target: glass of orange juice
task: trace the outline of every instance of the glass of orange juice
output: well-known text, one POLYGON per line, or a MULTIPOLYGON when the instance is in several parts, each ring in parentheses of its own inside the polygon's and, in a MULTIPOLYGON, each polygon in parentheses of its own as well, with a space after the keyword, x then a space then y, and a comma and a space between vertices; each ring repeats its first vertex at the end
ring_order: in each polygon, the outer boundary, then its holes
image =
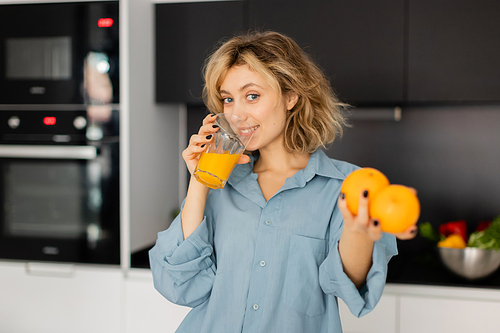
POLYGON ((231 114, 219 113, 214 123, 219 126, 219 130, 215 132, 205 151, 201 153, 200 158, 194 173, 195 178, 200 182, 208 187, 215 189, 220 189, 224 187, 233 169, 251 138, 254 131, 250 131, 251 127, 248 123, 238 117, 231 114))

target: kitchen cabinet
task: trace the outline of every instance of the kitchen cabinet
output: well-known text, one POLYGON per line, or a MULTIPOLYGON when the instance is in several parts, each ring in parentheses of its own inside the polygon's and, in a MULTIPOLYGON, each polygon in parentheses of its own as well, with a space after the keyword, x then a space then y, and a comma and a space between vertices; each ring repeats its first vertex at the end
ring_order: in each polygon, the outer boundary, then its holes
POLYGON ((232 37, 236 33, 245 29, 244 8, 244 1, 217 1, 213 2, 175 3, 155 4, 156 31, 156 102, 161 103, 173 102, 201 104, 203 83, 202 74, 202 68, 205 60, 220 39, 232 37))
POLYGON ((404 3, 397 0, 382 0, 375 3, 368 0, 315 1, 309 2, 298 0, 283 1, 252 0, 247 3, 243 1, 233 1, 163 4, 156 4, 156 102, 177 102, 202 104, 202 85, 201 68, 206 57, 220 38, 233 36, 237 32, 246 30, 250 21, 250 28, 262 30, 274 30, 291 36, 316 60, 325 71, 339 97, 344 101, 359 104, 394 104, 403 100, 404 88, 404 3))
POLYGON ((109 333, 119 333, 121 316, 120 308, 121 300, 122 272, 119 268, 81 266, 77 265, 10 262, 0 262, 0 332, 19 333, 31 332, 72 333, 104 332, 109 333))
POLYGON ((470 332, 479 333, 490 333, 498 330, 498 318, 497 314, 500 313, 500 303, 487 301, 462 300, 404 296, 400 298, 400 333, 436 333, 449 332, 466 333, 470 332))
POLYGON ((362 0, 339 0, 333 1, 313 0, 309 1, 297 0, 249 0, 249 27, 263 30, 274 30, 285 34, 295 39, 300 46, 316 60, 326 73, 334 90, 342 101, 358 105, 367 104, 386 104, 390 105, 401 102, 404 96, 404 1, 396 0, 382 0, 378 1, 362 0))
POLYGON ((446 0, 381 0, 376 2, 368 0, 307 1, 297 0, 250 0, 163 4, 156 4, 156 57, 157 75, 156 102, 176 102, 201 104, 202 79, 201 70, 205 58, 222 37, 231 37, 236 32, 249 29, 273 30, 289 35, 315 60, 326 73, 335 91, 342 101, 358 106, 397 105, 408 105, 426 103, 497 103, 500 99, 500 42, 500 1, 446 0))
POLYGON ((495 0, 474 1, 470 0, 409 0, 408 17, 408 98, 409 102, 500 102, 500 2, 495 0))
POLYGON ((467 333, 471 332, 478 333, 488 333, 498 331, 498 314, 500 310, 500 290, 493 288, 475 288, 435 286, 424 286, 397 284, 387 284, 384 295, 389 294, 397 296, 397 325, 399 333, 439 333, 446 332, 467 333))
POLYGON ((153 332, 174 333, 186 315, 191 309, 186 307, 179 306, 171 303, 154 289, 152 275, 150 270, 140 269, 133 269, 129 271, 125 280, 125 312, 124 319, 125 329, 124 333, 136 333, 153 332))
MULTIPOLYGON (((151 271, 144 269, 130 269, 125 272, 118 268, 109 267, 40 263, 8 262, 0 260, 0 332, 18 333, 31 332, 63 332, 130 333, 157 332, 174 333, 190 309, 170 303, 154 289, 151 271)), ((379 302, 373 311, 360 318, 354 317, 344 303, 339 299, 340 316, 345 333, 437 333, 448 332, 467 333, 471 332, 490 333, 498 326, 496 314, 500 312, 500 290, 493 288, 469 288, 428 286, 403 284, 387 284, 379 302)))
POLYGON ((190 309, 170 303, 154 289, 151 271, 144 269, 130 269, 125 276, 121 268, 62 264, 11 262, 0 261, 0 332, 17 333, 33 332, 42 333, 134 333, 155 332, 174 333, 178 326, 190 309))
POLYGON ((358 318, 351 314, 346 304, 341 300, 339 300, 339 309, 343 331, 345 333, 395 333, 399 332, 396 327, 397 319, 396 321, 398 296, 385 293, 382 296, 379 302, 376 306, 373 311, 362 317, 358 318))

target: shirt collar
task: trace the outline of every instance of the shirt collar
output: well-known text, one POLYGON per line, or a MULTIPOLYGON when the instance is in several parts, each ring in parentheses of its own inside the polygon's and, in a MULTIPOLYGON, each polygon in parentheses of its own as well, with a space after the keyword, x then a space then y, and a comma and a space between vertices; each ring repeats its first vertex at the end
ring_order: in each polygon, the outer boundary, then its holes
POLYGON ((326 155, 323 150, 319 149, 311 156, 315 155, 316 162, 315 173, 318 175, 330 178, 338 179, 342 180, 345 179, 346 175, 338 169, 333 160, 326 155))
MULTIPOLYGON (((311 154, 306 168, 296 173, 292 178, 297 178, 296 180, 299 186, 304 186, 306 182, 310 181, 315 175, 343 180, 346 176, 338 169, 330 158, 325 154, 323 150, 319 149, 311 154)), ((251 161, 249 163, 237 165, 231 175, 228 181, 233 187, 248 176, 257 179, 257 174, 253 173, 254 164, 258 158, 258 154, 250 156, 251 161)))
MULTIPOLYGON (((302 188, 317 175, 329 178, 344 179, 345 175, 335 166, 334 161, 327 157, 325 153, 321 150, 316 150, 310 157, 306 168, 297 172, 290 178, 286 179, 285 184, 275 193, 273 197, 284 191, 296 188, 302 188)), ((228 184, 241 194, 264 209, 267 203, 262 193, 259 185, 257 181, 258 175, 252 171, 256 160, 258 159, 258 155, 253 155, 249 163, 237 165, 228 180, 228 184)))

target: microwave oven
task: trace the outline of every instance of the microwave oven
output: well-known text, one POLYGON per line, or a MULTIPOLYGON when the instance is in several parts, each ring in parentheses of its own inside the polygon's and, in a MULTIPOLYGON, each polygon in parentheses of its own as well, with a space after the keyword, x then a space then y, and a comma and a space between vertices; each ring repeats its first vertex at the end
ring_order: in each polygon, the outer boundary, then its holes
POLYGON ((10 4, 0 5, 0 104, 119 104, 119 30, 118 1, 93 2, 43 3, 29 4, 10 4))

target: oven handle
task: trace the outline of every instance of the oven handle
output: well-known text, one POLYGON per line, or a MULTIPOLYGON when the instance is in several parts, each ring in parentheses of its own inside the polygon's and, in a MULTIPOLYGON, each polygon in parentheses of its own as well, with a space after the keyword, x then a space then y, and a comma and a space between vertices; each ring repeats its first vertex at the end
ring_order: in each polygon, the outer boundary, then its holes
POLYGON ((97 149, 93 146, 59 146, 37 145, 0 145, 0 158, 18 158, 41 159, 78 159, 89 160, 97 158, 97 149))

